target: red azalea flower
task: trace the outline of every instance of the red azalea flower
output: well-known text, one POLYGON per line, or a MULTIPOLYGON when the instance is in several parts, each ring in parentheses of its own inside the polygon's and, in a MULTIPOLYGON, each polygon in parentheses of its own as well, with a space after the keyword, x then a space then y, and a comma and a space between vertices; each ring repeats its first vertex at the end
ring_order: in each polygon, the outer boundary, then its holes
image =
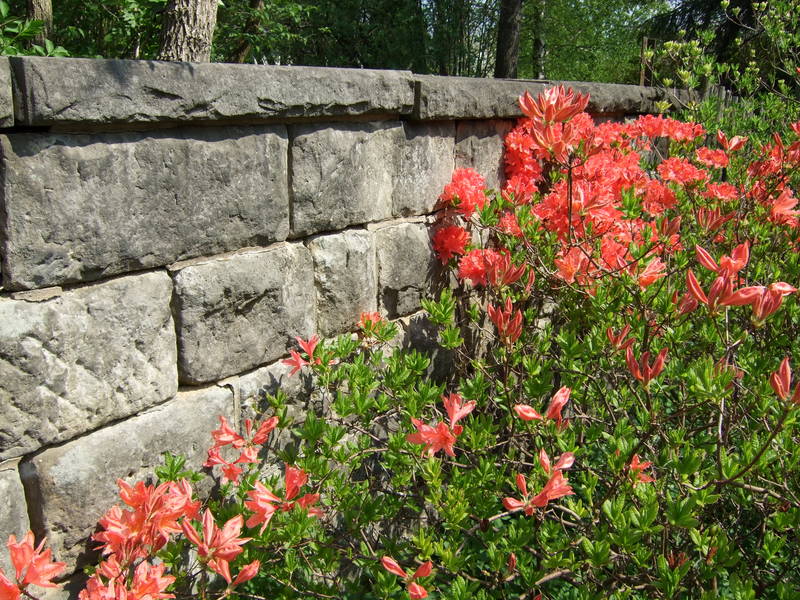
POLYGON ((442 263, 445 264, 454 256, 459 256, 464 254, 466 245, 469 243, 469 235, 466 230, 458 226, 450 225, 441 228, 437 230, 433 237, 432 244, 434 249, 442 263))
POLYGON ((455 206, 457 210, 467 218, 471 217, 476 209, 482 209, 487 200, 485 193, 485 181, 483 177, 473 170, 468 168, 454 170, 451 182, 445 186, 444 192, 440 195, 440 200, 455 206))
POLYGON ((499 260, 501 256, 500 253, 492 249, 474 249, 459 259, 458 278, 462 280, 469 281, 474 287, 485 286, 487 282, 487 272, 493 263, 499 260))
POLYGON ((650 483, 656 481, 653 477, 644 473, 643 470, 652 466, 652 462, 647 461, 641 463, 638 454, 634 454, 629 467, 630 472, 635 475, 634 486, 640 483, 650 483))
POLYGON ((657 170, 659 174, 664 180, 671 181, 684 185, 705 182, 708 178, 708 173, 696 167, 686 160, 678 157, 670 157, 658 165, 657 170))

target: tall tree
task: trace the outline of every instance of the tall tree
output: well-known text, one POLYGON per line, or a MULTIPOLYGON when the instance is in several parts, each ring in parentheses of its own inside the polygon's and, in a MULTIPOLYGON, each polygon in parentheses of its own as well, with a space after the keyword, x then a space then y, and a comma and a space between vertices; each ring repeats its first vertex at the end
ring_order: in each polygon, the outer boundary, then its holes
POLYGON ((441 75, 455 75, 475 77, 488 77, 494 70, 498 16, 498 0, 428 0, 424 3, 431 39, 430 70, 441 75))
POLYGON ((296 37, 286 58, 286 63, 311 65, 398 69, 409 69, 418 72, 427 72, 427 28, 422 8, 423 0, 298 0, 305 13, 302 35, 296 37))
POLYGON ((521 13, 523 0, 501 0, 498 26, 497 31, 497 46, 495 63, 494 78, 517 78, 521 13))
POLYGON ((531 73, 534 78, 539 79, 545 79, 545 57, 546 53, 545 38, 545 0, 530 0, 531 8, 530 19, 531 29, 531 73))
POLYGON ((236 47, 233 58, 235 62, 245 62, 248 58, 252 51, 252 44, 249 37, 245 37, 249 34, 252 34, 258 30, 259 22, 258 15, 265 9, 264 0, 250 0, 249 7, 250 11, 242 32, 243 36, 238 46, 236 47))
POLYGON ((210 62, 212 41, 216 22, 218 0, 170 0, 165 11, 161 39, 161 46, 158 56, 158 60, 164 60, 194 62, 210 62))
POLYGON ((519 76, 556 80, 575 80, 626 83, 637 83, 640 63, 640 41, 643 22, 668 5, 665 0, 530 0, 523 5, 519 76))
POLYGON ((27 0, 27 18, 30 20, 36 20, 41 21, 43 25, 41 30, 32 40, 37 44, 44 45, 44 40, 50 38, 53 24, 53 12, 51 0, 27 0))

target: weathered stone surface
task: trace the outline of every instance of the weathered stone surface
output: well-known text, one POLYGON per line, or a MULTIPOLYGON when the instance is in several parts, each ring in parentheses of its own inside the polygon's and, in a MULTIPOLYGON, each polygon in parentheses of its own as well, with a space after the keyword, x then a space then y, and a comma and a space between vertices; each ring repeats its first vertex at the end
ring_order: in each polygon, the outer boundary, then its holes
POLYGON ((85 281, 127 271, 164 265, 176 260, 284 240, 288 232, 287 139, 285 127, 268 127, 187 129, 179 131, 84 135, 58 134, 16 134, 1 136, 4 213, 3 263, 5 286, 10 289, 41 287, 67 282, 85 281))
POLYGON ((377 227, 374 232, 376 245, 379 274, 379 292, 381 304, 390 319, 412 313, 419 309, 421 300, 429 291, 438 271, 433 255, 429 234, 426 225, 422 223, 401 222, 377 227))
POLYGON ((446 381, 454 375, 454 351, 442 348, 438 342, 439 328, 430 321, 424 311, 420 311, 402 318, 397 321, 401 329, 401 335, 399 341, 401 348, 415 350, 424 353, 431 361, 426 374, 438 382, 446 381))
POLYGON ((304 406, 313 390, 313 384, 310 375, 310 369, 301 370, 292 375, 293 366, 284 364, 281 360, 269 365, 256 369, 244 374, 231 377, 221 381, 218 385, 230 388, 242 410, 242 418, 254 418, 257 410, 266 408, 264 404, 267 395, 276 395, 280 389, 285 395, 290 404, 304 406))
POLYGON ((546 89, 561 84, 580 92, 590 94, 589 112, 593 114, 635 114, 655 112, 655 102, 677 98, 687 99, 684 91, 674 91, 632 85, 532 80, 479 79, 460 77, 448 77, 428 75, 414 75, 417 82, 417 96, 413 118, 424 120, 463 119, 511 119, 523 116, 518 104, 518 99, 526 90, 535 96, 546 89))
POLYGON ((398 148, 405 140, 400 122, 382 122, 378 123, 345 123, 320 126, 297 126, 292 128, 291 160, 293 201, 292 208, 292 234, 298 236, 341 229, 354 225, 383 220, 391 216, 393 182, 396 169, 395 158, 398 148))
POLYGON ((527 89, 534 95, 547 88, 549 83, 540 81, 489 79, 481 79, 427 75, 416 75, 417 85, 417 96, 413 117, 420 120, 516 118, 522 116, 518 103, 518 97, 527 89))
POLYGON ((189 468, 199 469, 206 457, 206 451, 212 441, 210 433, 218 424, 218 414, 233 418, 233 403, 231 391, 216 387, 178 393, 176 398, 143 414, 99 430, 66 444, 50 449, 22 462, 20 472, 31 506, 30 513, 33 527, 39 535, 46 535, 55 557, 68 563, 68 573, 89 558, 96 544, 88 540, 99 518, 113 505, 119 502, 116 480, 120 477, 129 483, 144 479, 151 481, 154 467, 162 463, 161 454, 166 451, 187 456, 189 468))
POLYGON ((424 124, 405 122, 403 126, 406 140, 399 148, 398 157, 398 168, 394 180, 393 199, 393 216, 414 216, 432 212, 445 185, 450 182, 454 166, 455 122, 445 122, 424 124))
POLYGON ((362 312, 376 310, 377 302, 377 275, 373 234, 365 230, 349 230, 338 234, 315 237, 308 244, 314 263, 314 275, 316 287, 317 315, 317 332, 324 337, 331 337, 343 332, 353 330, 362 312))
POLYGON ((46 445, 62 442, 107 423, 165 401, 175 394, 177 387, 175 331, 170 310, 171 282, 165 272, 156 272, 118 278, 107 282, 74 289, 42 302, 0 298, 0 459, 20 456, 46 445))
POLYGON ((254 65, 172 63, 148 61, 19 57, 11 59, 20 90, 17 122, 33 125, 67 124, 85 122, 102 124, 177 121, 248 121, 283 118, 334 117, 411 113, 414 100, 412 75, 406 71, 388 71, 254 65))
POLYGON ((12 87, 11 72, 8 58, 2 57, 0 60, 0 127, 10 127, 14 125, 14 111, 12 91, 12 87))
POLYGON ((470 167, 476 171, 485 178, 487 187, 493 189, 500 189, 505 180, 503 155, 505 135, 513 128, 513 121, 492 120, 494 121, 466 121, 458 123, 457 132, 457 140, 455 150, 455 161, 457 167, 470 167))
POLYGON ((192 261, 172 266, 175 285, 175 305, 179 350, 179 375, 181 382, 192 384, 214 381, 252 368, 274 360, 286 353, 287 343, 295 336, 307 337, 315 331, 315 296, 311 255, 302 244, 282 244, 268 249, 245 251, 211 259, 192 261))
POLYGON ((0 464, 0 499, 2 499, 2 509, 0 509, 0 541, 2 541, 2 550, 0 550, 0 567, 8 576, 13 577, 13 569, 5 545, 9 535, 15 535, 19 540, 30 528, 24 491, 20 479, 16 461, 0 464))

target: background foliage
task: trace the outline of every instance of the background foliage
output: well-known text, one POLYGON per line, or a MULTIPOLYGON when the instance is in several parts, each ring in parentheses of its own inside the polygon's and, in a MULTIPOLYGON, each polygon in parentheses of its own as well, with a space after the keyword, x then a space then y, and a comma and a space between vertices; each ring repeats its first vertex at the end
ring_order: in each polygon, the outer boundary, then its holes
MULTIPOLYGON (((489 76, 493 73, 500 0, 225 0, 220 3, 212 58, 216 61, 403 69, 416 72, 469 76, 489 76)), ((520 36, 520 77, 531 77, 539 73, 550 79, 610 81, 634 83, 638 81, 639 40, 644 22, 669 7, 663 0, 560 0, 544 3, 524 0, 520 36), (544 41, 544 64, 541 72, 532 65, 532 40, 536 38, 544 41), (534 17, 538 4, 546 5, 542 20, 534 17)), ((157 55, 162 15, 168 0, 60 0, 54 3, 52 40, 73 56, 152 59, 157 55)), ((25 0, 11 0, 9 13, 25 23, 26 5, 25 0)), ((4 54, 30 52, 30 46, 4 43, 4 54)), ((12 31, 2 37, 14 37, 12 31)))

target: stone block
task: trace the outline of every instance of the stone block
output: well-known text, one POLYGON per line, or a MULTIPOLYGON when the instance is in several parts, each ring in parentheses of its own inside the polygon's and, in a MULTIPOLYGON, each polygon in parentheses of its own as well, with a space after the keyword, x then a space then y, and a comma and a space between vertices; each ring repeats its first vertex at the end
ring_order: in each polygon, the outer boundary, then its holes
POLYGON ((504 150, 504 140, 506 135, 514 126, 513 121, 497 120, 491 121, 463 121, 458 124, 457 129, 455 153, 456 168, 470 167, 476 171, 485 178, 487 188, 499 190, 505 181, 504 150))
POLYGON ((302 244, 284 244, 266 249, 244 251, 211 259, 179 263, 171 267, 175 285, 174 305, 178 335, 179 378, 182 383, 195 384, 218 380, 272 361, 286 354, 287 344, 295 336, 307 337, 315 332, 315 297, 312 261, 309 251, 302 244))
POLYGON ((243 121, 319 117, 347 117, 411 113, 414 101, 413 78, 408 71, 390 71, 209 63, 201 64, 147 61, 16 57, 11 60, 19 88, 17 119, 27 125, 68 125, 78 123, 100 124, 205 121, 243 121))
POLYGON ((34 300, 39 294, 17 294, 15 299, 0 299, 0 459, 21 456, 47 445, 63 442, 83 433, 165 401, 175 394, 177 386, 175 330, 170 309, 172 287, 170 279, 165 272, 153 272, 120 278, 63 292, 41 301, 34 300))
POLYGON ((440 383, 450 380, 454 373, 454 352, 441 347, 438 342, 439 328, 430 321, 424 311, 420 311, 402 318, 397 321, 401 329, 400 346, 405 350, 415 350, 424 354, 429 357, 431 361, 426 374, 435 381, 440 383))
POLYGON ((528 90, 534 97, 546 89, 560 84, 591 96, 587 111, 595 115, 604 114, 632 115, 656 112, 656 103, 663 100, 670 100, 679 105, 678 99, 685 101, 690 97, 684 90, 666 90, 632 85, 597 83, 532 80, 483 79, 461 77, 449 77, 429 75, 416 75, 416 103, 412 118, 424 120, 469 119, 514 119, 523 116, 517 99, 528 90))
POLYGON ((397 217, 422 215, 432 212, 445 185, 450 182, 454 166, 455 123, 451 122, 420 123, 404 122, 405 143, 398 148, 398 168, 396 173, 392 198, 393 202, 393 215, 397 217))
POLYGON ((331 337, 346 331, 353 331, 363 311, 376 311, 377 301, 377 275, 373 234, 365 230, 349 230, 338 234, 315 237, 308 244, 314 264, 314 274, 316 289, 317 315, 317 333, 323 337, 331 337))
POLYGON ((37 534, 47 536, 55 557, 68 563, 69 572, 93 559, 96 543, 89 539, 100 517, 115 504, 119 504, 117 478, 132 483, 139 480, 153 481, 153 468, 163 463, 162 454, 167 451, 187 456, 187 467, 197 469, 205 462, 207 449, 212 445, 211 431, 217 427, 219 414, 233 419, 233 402, 230 390, 214 387, 178 393, 174 399, 147 412, 99 430, 63 445, 46 450, 21 462, 20 471, 30 504, 31 522, 37 534))
POLYGON ((30 528, 24 491, 19 475, 16 461, 10 461, 0 466, 0 496, 3 508, 0 512, 0 568, 12 579, 14 571, 5 545, 10 535, 14 535, 19 539, 26 534, 30 528))
POLYGON ((482 119, 515 118, 522 116, 518 103, 518 97, 528 89, 534 96, 549 86, 549 82, 518 80, 488 79, 426 75, 416 75, 417 85, 417 101, 412 118, 423 120, 462 119, 482 119))
POLYGON ((299 236, 343 229, 350 226, 383 220, 391 216, 393 191, 397 149, 405 140, 400 122, 381 122, 377 123, 344 123, 319 126, 304 125, 292 128, 291 158, 292 206, 292 235, 299 236))
POLYGON ((4 282, 7 289, 26 289, 101 278, 113 274, 165 265, 178 260, 284 240, 288 232, 287 136, 284 126, 241 128, 209 128, 159 132, 80 135, 45 133, 23 133, 0 136, 2 153, 3 255, 4 282))
POLYGON ((269 365, 255 369, 247 373, 231 377, 221 381, 218 385, 230 388, 242 410, 242 418, 254 418, 259 410, 265 408, 263 403, 267 395, 276 395, 279 390, 285 394, 289 403, 294 405, 305 406, 313 390, 313 382, 308 369, 302 370, 292 375, 293 366, 284 364, 281 360, 269 365))
POLYGON ((12 83, 11 72, 8 58, 2 57, 0 60, 0 127, 12 127, 14 124, 14 110, 12 90, 12 83))
POLYGON ((381 305, 390 319, 410 314, 420 309, 420 302, 429 292, 438 275, 439 269, 434 258, 428 230, 424 223, 400 222, 377 227, 374 232, 377 254, 379 278, 379 294, 381 305))

